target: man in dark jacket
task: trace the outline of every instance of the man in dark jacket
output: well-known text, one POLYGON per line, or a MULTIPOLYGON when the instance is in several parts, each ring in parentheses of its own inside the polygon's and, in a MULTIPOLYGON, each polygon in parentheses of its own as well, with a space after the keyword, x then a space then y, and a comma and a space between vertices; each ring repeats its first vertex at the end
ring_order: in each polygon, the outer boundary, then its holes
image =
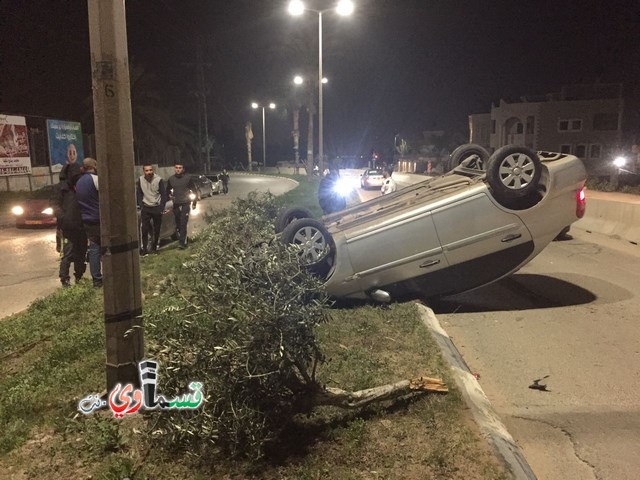
POLYGON ((189 204, 193 210, 196 208, 197 202, 196 187, 190 175, 185 175, 184 166, 181 162, 176 162, 175 167, 175 174, 168 179, 167 186, 167 190, 173 202, 173 209, 177 231, 179 238, 179 248, 184 250, 187 246, 187 226, 189 218, 189 204))
POLYGON ((141 218, 142 246, 141 255, 144 256, 149 252, 148 247, 149 234, 153 231, 152 241, 150 249, 151 254, 156 253, 159 244, 162 219, 162 214, 165 209, 165 205, 167 201, 167 195, 164 180, 154 173, 154 167, 150 164, 144 164, 143 169, 144 175, 139 178, 136 183, 137 204, 141 210, 141 218))
POLYGON ((225 168, 220 174, 220 178, 222 182, 223 186, 223 192, 225 195, 228 194, 228 190, 229 176, 225 168))
POLYGON ((86 269, 85 259, 87 248, 87 238, 83 226, 79 205, 76 197, 75 186, 77 181, 81 175, 78 168, 77 172, 67 179, 60 182, 57 191, 57 197, 53 201, 59 229, 61 230, 63 239, 62 254, 59 271, 59 277, 63 287, 70 287, 70 264, 74 263, 74 271, 75 283, 79 282, 86 269))
POLYGON ((97 169, 97 163, 95 159, 87 157, 83 160, 84 172, 76 184, 76 194, 80 208, 83 225, 89 241, 88 254, 89 252, 89 266, 93 281, 93 287, 102 287, 103 283, 101 268, 101 243, 99 197, 97 169))

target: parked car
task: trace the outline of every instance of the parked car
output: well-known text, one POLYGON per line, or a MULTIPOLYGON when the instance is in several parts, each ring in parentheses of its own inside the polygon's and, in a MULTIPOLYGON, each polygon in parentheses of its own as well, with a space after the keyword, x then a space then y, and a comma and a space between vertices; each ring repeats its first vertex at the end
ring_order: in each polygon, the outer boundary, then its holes
POLYGON ((377 188, 381 188, 384 179, 382 170, 378 169, 368 169, 361 175, 360 184, 362 189, 377 188))
MULTIPOLYGON (((386 301, 399 297, 433 297, 460 293, 495 281, 516 271, 535 257, 566 227, 584 215, 586 171, 581 161, 575 156, 559 153, 535 152, 520 146, 507 146, 497 150, 486 162, 486 171, 465 164, 465 157, 452 171, 318 219, 308 218, 299 208, 283 212, 275 223, 283 230, 279 234, 282 241, 299 246, 301 261, 312 271, 326 280, 326 289, 331 296, 386 301)), ((475 145, 468 145, 467 157, 477 156, 475 145)))
POLYGON ((212 186, 211 190, 212 194, 220 194, 223 190, 223 184, 218 175, 207 175, 207 177, 211 182, 212 186))
POLYGON ((11 211, 15 219, 15 224, 17 228, 39 227, 51 227, 56 226, 56 218, 54 210, 50 200, 54 193, 55 185, 49 185, 37 190, 33 194, 33 198, 26 199, 16 203, 12 208, 11 211))
POLYGON ((197 191, 195 192, 198 200, 199 200, 205 197, 210 197, 213 193, 211 180, 205 175, 192 175, 192 178, 196 187, 197 191))

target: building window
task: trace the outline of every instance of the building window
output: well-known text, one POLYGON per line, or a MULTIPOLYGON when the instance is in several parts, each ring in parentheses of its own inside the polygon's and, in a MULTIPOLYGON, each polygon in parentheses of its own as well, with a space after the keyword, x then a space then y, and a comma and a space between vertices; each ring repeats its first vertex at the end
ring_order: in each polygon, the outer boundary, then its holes
POLYGON ((600 158, 601 154, 601 145, 599 144, 592 144, 590 147, 590 158, 595 159, 596 159, 600 158))
POLYGON ((600 131, 616 131, 618 128, 618 114, 614 113, 608 113, 604 114, 602 113, 600 114, 596 114, 593 119, 593 130, 600 131))
POLYGON ((582 130, 582 119, 558 119, 558 131, 565 132, 576 132, 582 130))
POLYGON ((571 146, 570 144, 560 145, 560 152, 566 154, 570 154, 571 152, 571 146))
POLYGON ((529 116, 527 117, 526 126, 526 133, 529 134, 533 134, 534 132, 534 125, 535 117, 531 116, 529 116))
POLYGON ((586 158, 586 145, 581 144, 576 146, 575 153, 576 156, 582 159, 586 158))
POLYGON ((517 123, 516 126, 516 133, 518 134, 522 134, 523 132, 523 124, 521 123, 517 123))
POLYGON ((491 133, 494 134, 496 133, 496 120, 492 120, 491 123, 491 133))

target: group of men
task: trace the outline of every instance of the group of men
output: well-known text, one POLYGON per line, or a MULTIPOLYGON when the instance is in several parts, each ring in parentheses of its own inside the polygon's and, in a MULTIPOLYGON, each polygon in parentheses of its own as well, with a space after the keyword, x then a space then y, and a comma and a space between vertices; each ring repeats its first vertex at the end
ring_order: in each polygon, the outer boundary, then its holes
POLYGON ((60 172, 60 183, 52 200, 57 219, 58 227, 63 236, 62 249, 62 259, 60 263, 59 277, 63 287, 70 287, 70 265, 74 263, 74 271, 75 283, 79 282, 86 270, 86 260, 88 255, 89 267, 94 287, 102 287, 100 228, 99 193, 97 170, 97 161, 90 157, 84 159, 81 166, 77 161, 77 152, 74 144, 70 144, 67 149, 67 162, 60 172))
MULTIPOLYGON (((159 245, 162 215, 168 212, 165 205, 170 198, 173 203, 173 210, 180 249, 185 249, 187 245, 187 227, 190 211, 196 208, 198 199, 196 186, 192 176, 185 174, 185 169, 183 163, 175 163, 175 173, 166 182, 154 172, 154 167, 150 164, 143 165, 143 175, 136 182, 137 203, 141 210, 141 224, 142 238, 141 255, 145 256, 149 253, 157 253, 159 245)), ((227 191, 228 176, 224 170, 225 181, 224 186, 227 191)))
MULTIPOLYGON (((73 262, 75 282, 79 282, 85 273, 87 257, 94 287, 102 287, 99 194, 97 168, 97 161, 89 157, 84 159, 81 166, 77 161, 77 152, 74 145, 70 144, 67 150, 67 162, 60 172, 60 182, 52 201, 57 219, 58 228, 61 232, 63 237, 59 277, 63 287, 70 287, 70 269, 73 262)), ((196 186, 192 177, 185 174, 184 164, 177 162, 175 166, 175 173, 166 182, 155 172, 152 164, 143 164, 143 174, 136 182, 136 200, 140 209, 141 231, 141 247, 140 254, 144 256, 158 251, 163 213, 167 213, 167 201, 172 200, 177 234, 180 249, 187 248, 187 227, 190 210, 196 208, 198 199, 196 186)), ((228 190, 228 175, 225 170, 222 175, 225 194, 228 190)))

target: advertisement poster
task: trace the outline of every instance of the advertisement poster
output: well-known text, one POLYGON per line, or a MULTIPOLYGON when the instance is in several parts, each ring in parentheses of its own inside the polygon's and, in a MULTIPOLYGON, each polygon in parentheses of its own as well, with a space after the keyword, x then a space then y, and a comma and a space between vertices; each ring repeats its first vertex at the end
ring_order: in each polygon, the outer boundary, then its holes
POLYGON ((31 161, 29 147, 27 130, 25 117, 15 116, 0 115, 0 176, 22 175, 31 173, 31 161))
POLYGON ((82 130, 80 122, 75 122, 49 119, 47 122, 47 130, 49 142, 49 151, 52 171, 59 172, 67 162, 67 158, 75 153, 78 162, 82 162, 84 158, 82 130))

